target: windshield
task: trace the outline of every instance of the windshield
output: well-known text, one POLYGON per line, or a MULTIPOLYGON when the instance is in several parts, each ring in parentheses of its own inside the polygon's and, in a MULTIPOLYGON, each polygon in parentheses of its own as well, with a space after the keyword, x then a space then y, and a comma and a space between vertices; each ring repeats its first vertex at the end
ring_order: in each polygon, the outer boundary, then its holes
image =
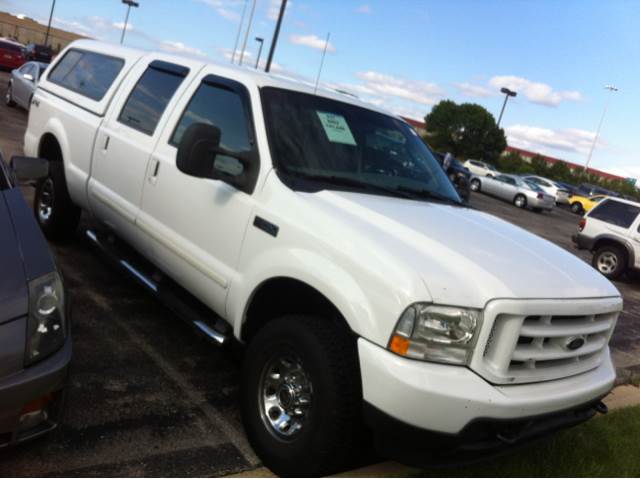
MULTIPOLYGON (((437 199, 460 203, 460 198, 433 155, 414 130, 399 119, 342 102, 303 93, 269 87, 261 90, 268 136, 274 165, 283 178, 289 177, 308 179, 321 184, 322 188, 345 189, 354 189, 374 194, 392 194, 397 191, 397 196, 407 197, 407 192, 423 199, 437 199)), ((286 182, 289 186, 295 189, 295 182, 286 182)))

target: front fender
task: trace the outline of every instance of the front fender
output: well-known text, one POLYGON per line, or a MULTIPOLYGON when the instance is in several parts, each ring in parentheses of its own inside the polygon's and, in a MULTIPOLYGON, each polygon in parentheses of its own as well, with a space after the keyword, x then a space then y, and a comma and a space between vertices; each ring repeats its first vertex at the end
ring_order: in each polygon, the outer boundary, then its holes
MULTIPOLYGON (((246 312, 255 293, 263 283, 273 278, 284 277, 300 281, 315 289, 329 300, 340 312, 354 333, 384 347, 400 314, 408 304, 408 296, 395 293, 389 286, 366 281, 363 277, 358 278, 341 266, 333 262, 327 257, 310 250, 294 248, 282 248, 267 251, 252 259, 250 266, 230 288, 227 304, 227 316, 232 320, 236 337, 240 337, 240 331, 246 317, 246 312)), ((422 284, 421 296, 425 297, 428 293, 422 284)))

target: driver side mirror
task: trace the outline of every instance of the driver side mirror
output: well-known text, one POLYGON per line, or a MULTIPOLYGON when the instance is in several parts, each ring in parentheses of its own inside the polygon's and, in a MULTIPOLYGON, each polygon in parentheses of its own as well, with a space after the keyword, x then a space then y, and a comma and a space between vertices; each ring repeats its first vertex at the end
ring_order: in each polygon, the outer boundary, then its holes
POLYGON ((253 189, 254 171, 256 167, 255 154, 251 152, 235 152, 227 150, 220 146, 221 134, 219 127, 204 123, 194 123, 187 128, 183 135, 179 144, 176 159, 177 168, 182 172, 188 175, 200 178, 207 178, 222 181, 244 192, 251 193, 253 189))
POLYGON ((49 162, 47 159, 41 158, 21 156, 13 156, 10 161, 10 168, 16 181, 23 183, 28 183, 42 179, 47 177, 49 173, 49 162))

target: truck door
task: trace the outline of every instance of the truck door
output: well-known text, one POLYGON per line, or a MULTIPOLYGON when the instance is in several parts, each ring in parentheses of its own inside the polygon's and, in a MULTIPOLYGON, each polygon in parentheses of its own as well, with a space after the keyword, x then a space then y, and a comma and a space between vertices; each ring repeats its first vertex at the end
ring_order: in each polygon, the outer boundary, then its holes
POLYGON ((256 145, 250 96, 246 87, 237 81, 207 73, 206 67, 176 106, 174 115, 160 138, 147 172, 140 215, 136 224, 152 239, 156 264, 216 312, 223 315, 227 289, 234 279, 242 242, 254 204, 254 197, 221 181, 190 176, 178 170, 176 164, 177 147, 187 127, 195 122, 210 123, 221 130, 220 146, 232 151, 255 151, 256 145))
POLYGON ((197 63, 186 61, 178 64, 156 59, 139 62, 125 80, 108 111, 96 137, 89 188, 90 205, 95 215, 135 246, 140 246, 141 236, 133 224, 138 215, 147 165, 166 119, 164 113, 171 110, 171 106, 185 86, 185 79, 197 63))

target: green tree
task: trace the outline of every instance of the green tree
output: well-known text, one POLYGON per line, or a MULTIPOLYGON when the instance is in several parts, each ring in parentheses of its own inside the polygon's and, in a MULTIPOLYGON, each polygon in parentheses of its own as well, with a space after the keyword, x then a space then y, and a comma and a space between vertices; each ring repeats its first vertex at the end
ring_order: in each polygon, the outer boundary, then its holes
POLYGON ((495 162, 506 147, 506 139, 503 130, 497 127, 494 116, 480 105, 468 103, 458 104, 450 100, 443 100, 433 107, 431 112, 425 117, 428 143, 436 150, 451 153, 460 158, 475 158, 495 162))
POLYGON ((572 171, 565 162, 561 161, 556 161, 548 170, 548 176, 552 179, 559 181, 568 182, 572 181, 573 177, 572 171))
POLYGON ((533 158, 532 156, 530 163, 532 168, 536 175, 547 176, 548 172, 548 167, 546 162, 541 155, 536 154, 533 158))

